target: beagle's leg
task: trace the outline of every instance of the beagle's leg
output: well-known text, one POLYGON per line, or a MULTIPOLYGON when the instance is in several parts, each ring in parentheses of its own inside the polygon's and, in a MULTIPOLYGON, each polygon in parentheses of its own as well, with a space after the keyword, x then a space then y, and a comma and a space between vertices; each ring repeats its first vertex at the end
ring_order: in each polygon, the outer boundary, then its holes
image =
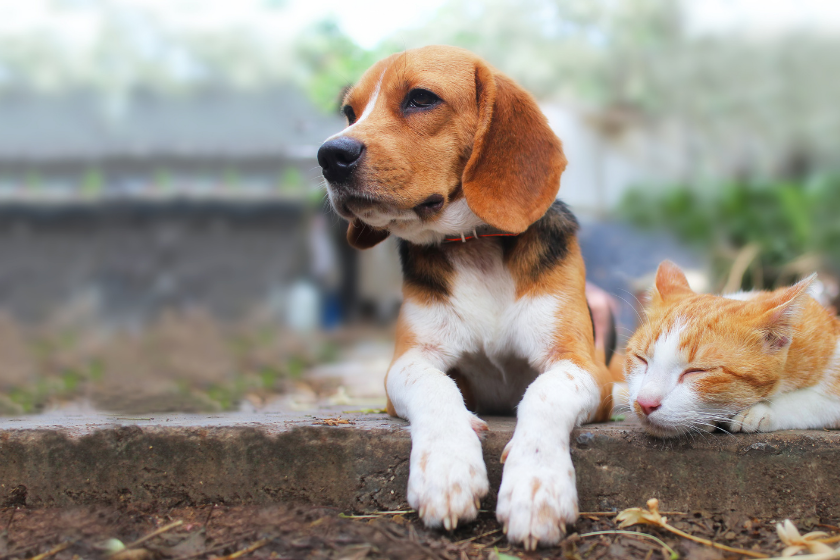
POLYGON ((565 533, 565 524, 574 522, 579 514, 574 470, 570 453, 570 434, 574 427, 590 419, 597 409, 600 401, 600 391, 592 374, 568 360, 562 360, 552 366, 528 387, 517 409, 517 424, 512 438, 503 451, 504 471, 497 504, 497 515, 510 542, 523 544, 526 549, 533 550, 538 544, 555 545, 565 533))
POLYGON ((407 497, 410 505, 415 509, 428 527, 443 527, 451 531, 462 521, 474 520, 478 513, 480 499, 487 494, 489 487, 479 434, 487 429, 486 424, 467 410, 462 396, 455 382, 417 350, 411 349, 396 360, 389 371, 386 384, 389 397, 397 414, 411 423, 411 437, 412 443, 407 497))

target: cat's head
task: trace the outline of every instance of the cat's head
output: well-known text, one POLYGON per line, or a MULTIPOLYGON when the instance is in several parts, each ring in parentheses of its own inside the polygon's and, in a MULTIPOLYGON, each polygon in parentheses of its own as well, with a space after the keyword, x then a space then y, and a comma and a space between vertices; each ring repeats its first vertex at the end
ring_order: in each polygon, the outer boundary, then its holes
POLYGON ((644 322, 627 343, 625 374, 629 387, 629 404, 648 432, 663 437, 713 430, 717 423, 723 423, 737 413, 767 397, 777 387, 785 364, 799 314, 805 304, 808 288, 815 275, 791 287, 771 292, 740 293, 725 297, 693 293, 683 272, 673 263, 666 261, 660 265, 645 313, 644 322))

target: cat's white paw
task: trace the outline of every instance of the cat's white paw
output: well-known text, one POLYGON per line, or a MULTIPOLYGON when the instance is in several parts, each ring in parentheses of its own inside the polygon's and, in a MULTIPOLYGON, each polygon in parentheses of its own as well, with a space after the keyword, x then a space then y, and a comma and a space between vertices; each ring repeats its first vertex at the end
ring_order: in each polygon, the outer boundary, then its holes
POLYGON ((419 427, 417 435, 412 438, 412 446, 407 497, 410 505, 417 511, 427 527, 435 528, 443 526, 446 530, 454 530, 460 522, 471 521, 477 517, 480 501, 488 492, 489 484, 483 459, 481 442, 477 434, 487 429, 484 422, 471 415, 469 421, 459 425, 447 426, 445 431, 433 430, 425 432, 419 427))
POLYGON ((763 403, 759 403, 736 415, 732 420, 730 430, 732 432, 742 432, 746 433, 767 432, 775 430, 774 414, 771 407, 763 403))
POLYGON ((551 447, 547 444, 537 445, 524 443, 518 444, 515 437, 507 445, 502 456, 505 464, 496 510, 498 520, 503 524, 508 540, 512 543, 520 543, 528 550, 534 550, 539 545, 551 546, 557 544, 564 535, 567 523, 574 523, 578 516, 578 510, 574 471, 568 448, 551 447))

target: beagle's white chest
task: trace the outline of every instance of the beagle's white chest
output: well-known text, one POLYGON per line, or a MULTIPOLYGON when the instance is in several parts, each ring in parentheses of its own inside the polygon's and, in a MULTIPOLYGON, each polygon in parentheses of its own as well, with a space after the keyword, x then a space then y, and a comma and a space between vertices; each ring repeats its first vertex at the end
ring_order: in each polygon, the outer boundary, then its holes
POLYGON ((455 370, 468 381, 478 408, 483 411, 511 412, 528 386, 536 377, 556 320, 557 300, 550 297, 517 297, 515 281, 505 264, 501 246, 489 243, 470 251, 469 243, 449 255, 454 271, 451 283, 451 296, 444 301, 422 306, 407 300, 403 313, 420 345, 436 355, 436 360, 443 371, 455 370))

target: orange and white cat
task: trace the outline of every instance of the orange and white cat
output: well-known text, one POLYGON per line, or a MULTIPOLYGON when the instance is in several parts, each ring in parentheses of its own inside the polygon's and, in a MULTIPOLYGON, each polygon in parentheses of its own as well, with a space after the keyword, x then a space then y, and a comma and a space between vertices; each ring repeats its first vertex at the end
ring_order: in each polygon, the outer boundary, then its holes
POLYGON ((807 293, 816 274, 791 287, 769 292, 744 292, 722 296, 695 293, 691 289, 682 270, 666 260, 660 265, 646 311, 646 321, 628 341, 624 374, 629 386, 629 404, 648 432, 661 437, 711 431, 717 426, 732 432, 763 432, 787 429, 840 428, 840 322, 807 293))

